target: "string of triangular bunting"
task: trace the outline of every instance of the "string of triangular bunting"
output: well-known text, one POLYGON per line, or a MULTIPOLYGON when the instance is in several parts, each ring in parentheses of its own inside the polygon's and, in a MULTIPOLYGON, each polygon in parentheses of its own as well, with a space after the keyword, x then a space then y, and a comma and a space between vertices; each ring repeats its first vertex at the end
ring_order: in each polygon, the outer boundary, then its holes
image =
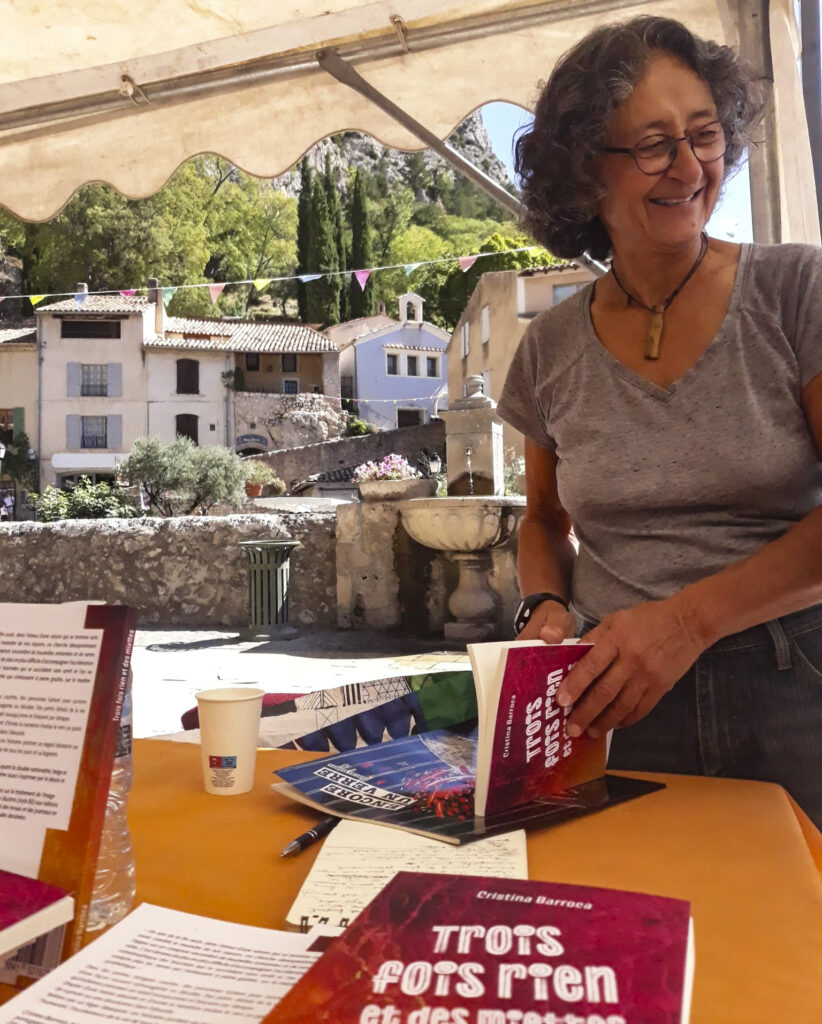
MULTIPOLYGON (((540 250, 540 246, 532 245, 491 252, 442 258, 402 264, 386 265, 363 269, 278 276, 213 283, 205 282, 166 287, 162 288, 164 306, 168 304, 178 290, 186 289, 207 288, 213 305, 226 287, 252 284, 258 292, 275 282, 299 281, 304 284, 324 278, 341 277, 348 279, 353 276, 363 291, 371 274, 383 271, 404 270, 407 277, 421 267, 456 262, 464 274, 481 258, 540 250)), ((124 297, 131 297, 147 291, 146 287, 114 289, 76 292, 55 292, 35 295, 29 294, 16 294, 0 296, 0 300, 27 298, 34 307, 48 298, 57 298, 73 295, 78 308, 92 295, 120 295, 124 297)))

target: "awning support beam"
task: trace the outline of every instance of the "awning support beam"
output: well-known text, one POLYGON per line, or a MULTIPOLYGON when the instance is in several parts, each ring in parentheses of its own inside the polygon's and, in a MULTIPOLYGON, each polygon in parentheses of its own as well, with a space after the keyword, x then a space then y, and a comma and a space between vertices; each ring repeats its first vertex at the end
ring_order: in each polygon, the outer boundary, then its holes
MULTIPOLYGON (((504 209, 519 218, 521 203, 496 181, 475 165, 378 90, 365 79, 334 50, 324 50, 317 53, 317 60, 321 68, 337 80, 364 97, 403 126, 462 174, 492 197, 504 209)), ((583 260, 597 277, 606 272, 606 267, 584 255, 583 260)))

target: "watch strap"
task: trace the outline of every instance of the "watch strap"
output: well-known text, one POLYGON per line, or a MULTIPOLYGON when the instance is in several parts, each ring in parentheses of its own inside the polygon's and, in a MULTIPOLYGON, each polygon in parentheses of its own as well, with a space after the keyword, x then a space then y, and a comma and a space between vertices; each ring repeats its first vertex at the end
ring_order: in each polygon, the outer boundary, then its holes
POLYGON ((514 628, 516 635, 519 635, 528 623, 533 611, 537 606, 545 601, 550 600, 557 602, 563 606, 569 612, 569 606, 567 601, 560 596, 551 592, 541 592, 525 596, 518 606, 514 621, 514 628))

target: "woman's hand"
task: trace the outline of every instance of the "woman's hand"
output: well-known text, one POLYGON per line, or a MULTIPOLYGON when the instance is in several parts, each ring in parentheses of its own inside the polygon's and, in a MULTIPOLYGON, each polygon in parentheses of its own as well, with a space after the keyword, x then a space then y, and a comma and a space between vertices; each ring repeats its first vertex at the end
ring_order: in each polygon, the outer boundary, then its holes
POLYGON ((575 619, 559 602, 549 599, 541 603, 534 608, 527 624, 517 636, 517 640, 529 640, 540 639, 549 643, 560 643, 564 638, 574 636, 576 632, 575 619))
POLYGON ((696 616, 686 610, 675 597, 666 600, 649 602, 611 614, 585 636, 584 641, 596 644, 568 674, 558 689, 558 703, 563 706, 575 705, 568 721, 569 735, 577 736, 588 730, 589 736, 601 735, 611 729, 632 725, 644 717, 689 669, 706 647, 701 637, 696 616))

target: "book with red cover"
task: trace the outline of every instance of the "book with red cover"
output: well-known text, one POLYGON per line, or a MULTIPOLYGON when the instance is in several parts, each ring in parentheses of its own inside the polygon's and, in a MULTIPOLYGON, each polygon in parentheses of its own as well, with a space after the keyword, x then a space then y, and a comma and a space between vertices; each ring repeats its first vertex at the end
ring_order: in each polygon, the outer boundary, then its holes
POLYGON ((264 1019, 263 1024, 511 1024, 688 1024, 693 971, 693 944, 689 902, 655 895, 584 886, 509 879, 400 872, 353 922, 264 1019))
POLYGON ((37 938, 41 935, 70 921, 74 915, 74 902, 71 896, 61 888, 11 872, 0 869, 0 958, 37 938))
MULTIPOLYGON (((73 896, 75 912, 65 931, 65 938, 54 959, 58 962, 82 948, 91 899, 113 765, 120 738, 120 720, 125 697, 137 617, 135 608, 84 602, 49 605, 3 605, 0 626, 0 741, 4 770, 0 785, 0 839, 0 867, 56 885, 73 896), (31 858, 29 848, 39 830, 39 857, 31 858)), ((31 977, 42 974, 44 966, 56 966, 52 959, 48 964, 32 963, 31 977)), ((21 972, 13 984, 25 983, 20 965, 14 968, 21 972)))
POLYGON ((555 698, 559 682, 592 645, 574 644, 548 645, 538 641, 470 645, 479 720, 459 727, 431 731, 279 769, 273 789, 328 814, 354 818, 425 834, 443 841, 459 844, 512 829, 553 824, 660 788, 661 784, 605 775, 606 738, 569 737, 565 722, 571 710, 560 708, 555 698))

